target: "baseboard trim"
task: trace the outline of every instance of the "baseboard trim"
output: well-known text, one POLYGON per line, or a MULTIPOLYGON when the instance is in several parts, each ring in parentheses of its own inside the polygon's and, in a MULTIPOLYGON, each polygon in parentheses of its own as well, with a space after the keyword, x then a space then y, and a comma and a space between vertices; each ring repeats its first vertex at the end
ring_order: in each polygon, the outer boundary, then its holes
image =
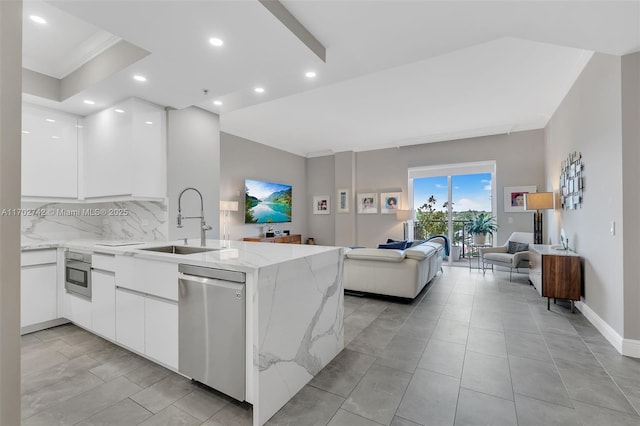
POLYGON ((582 313, 598 330, 617 351, 622 355, 636 358, 640 358, 640 340, 626 339, 621 336, 585 303, 579 300, 575 305, 582 313))
POLYGON ((636 358, 640 358, 640 340, 624 339, 622 345, 622 354, 627 356, 636 358))

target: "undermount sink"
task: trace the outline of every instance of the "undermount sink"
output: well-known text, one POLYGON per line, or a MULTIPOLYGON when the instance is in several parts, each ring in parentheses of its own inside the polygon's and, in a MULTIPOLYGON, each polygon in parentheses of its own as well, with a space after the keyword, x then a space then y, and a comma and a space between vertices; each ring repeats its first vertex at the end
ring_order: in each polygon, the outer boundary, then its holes
POLYGON ((185 255, 203 252, 221 250, 217 248, 200 247, 192 246, 179 246, 171 245, 169 246, 165 246, 145 248, 141 248, 141 250, 151 251, 164 253, 185 255))

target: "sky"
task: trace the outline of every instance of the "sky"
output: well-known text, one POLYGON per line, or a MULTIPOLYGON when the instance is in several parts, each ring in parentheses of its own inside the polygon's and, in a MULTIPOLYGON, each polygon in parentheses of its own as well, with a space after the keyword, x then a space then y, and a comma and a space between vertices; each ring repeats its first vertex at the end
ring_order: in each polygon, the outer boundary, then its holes
MULTIPOLYGON (((470 210, 468 209, 491 212, 491 173, 482 173, 484 174, 460 175, 452 176, 452 189, 453 210, 458 212, 470 210)), ((447 179, 446 175, 441 177, 435 177, 414 179, 414 207, 416 209, 426 203, 430 196, 434 195, 437 201, 435 206, 436 210, 443 210, 442 205, 448 198, 447 179)))
POLYGON ((247 179, 245 182, 245 187, 249 189, 249 194, 261 200, 267 197, 273 193, 291 188, 291 186, 283 184, 268 182, 247 179))

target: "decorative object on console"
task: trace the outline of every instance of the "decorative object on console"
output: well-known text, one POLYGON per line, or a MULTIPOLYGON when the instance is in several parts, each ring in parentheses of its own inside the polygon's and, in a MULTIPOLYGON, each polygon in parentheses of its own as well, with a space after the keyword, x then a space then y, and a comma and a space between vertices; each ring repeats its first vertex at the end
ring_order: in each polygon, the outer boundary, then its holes
POLYGON ((220 209, 223 213, 223 245, 228 247, 230 244, 230 212, 234 211, 238 211, 238 201, 220 201, 220 209))
POLYGON ((541 210, 555 209, 555 197, 553 192, 541 192, 539 193, 531 193, 525 194, 525 204, 524 209, 527 211, 535 211, 533 217, 534 244, 543 244, 543 222, 541 210))
POLYGON ((584 189, 583 165, 581 153, 577 152, 572 152, 561 164, 560 183, 559 181, 561 205, 565 210, 572 210, 582 206, 583 189, 584 189))
POLYGON ((345 188, 337 190, 337 206, 336 213, 349 213, 349 190, 345 188))
POLYGON ((504 212, 524 212, 524 198, 526 194, 531 193, 535 193, 537 190, 536 186, 515 186, 511 187, 504 187, 504 212))
POLYGON ((396 213, 396 219, 399 221, 403 221, 403 237, 406 241, 408 238, 409 223, 408 221, 412 220, 413 216, 413 210, 397 210, 396 213))
POLYGON ((358 199, 357 197, 358 207, 358 214, 377 214, 378 210, 377 193, 358 193, 358 199))
POLYGON ((313 210, 313 214, 321 214, 325 215, 330 214, 330 199, 328 195, 323 195, 319 196, 313 196, 313 204, 312 208, 313 210))
POLYGON ((398 211, 401 197, 401 192, 392 192, 388 193, 380 193, 381 205, 381 213, 386 214, 392 214, 398 211))

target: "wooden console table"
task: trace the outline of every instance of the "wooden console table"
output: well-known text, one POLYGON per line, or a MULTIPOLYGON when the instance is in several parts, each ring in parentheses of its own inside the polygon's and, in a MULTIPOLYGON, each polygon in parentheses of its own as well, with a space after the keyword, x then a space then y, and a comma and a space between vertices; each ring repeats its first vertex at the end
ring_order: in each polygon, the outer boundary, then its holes
POLYGON ((529 246, 529 279, 539 293, 543 297, 547 297, 547 308, 550 309, 550 298, 559 299, 567 299, 571 301, 571 312, 574 313, 574 301, 580 300, 582 279, 581 268, 581 257, 577 254, 571 251, 554 249, 547 245, 534 244, 529 246))
POLYGON ((297 244, 302 244, 302 238, 301 234, 294 234, 290 235, 280 235, 272 237, 247 237, 243 239, 243 241, 252 242, 282 243, 297 244))

